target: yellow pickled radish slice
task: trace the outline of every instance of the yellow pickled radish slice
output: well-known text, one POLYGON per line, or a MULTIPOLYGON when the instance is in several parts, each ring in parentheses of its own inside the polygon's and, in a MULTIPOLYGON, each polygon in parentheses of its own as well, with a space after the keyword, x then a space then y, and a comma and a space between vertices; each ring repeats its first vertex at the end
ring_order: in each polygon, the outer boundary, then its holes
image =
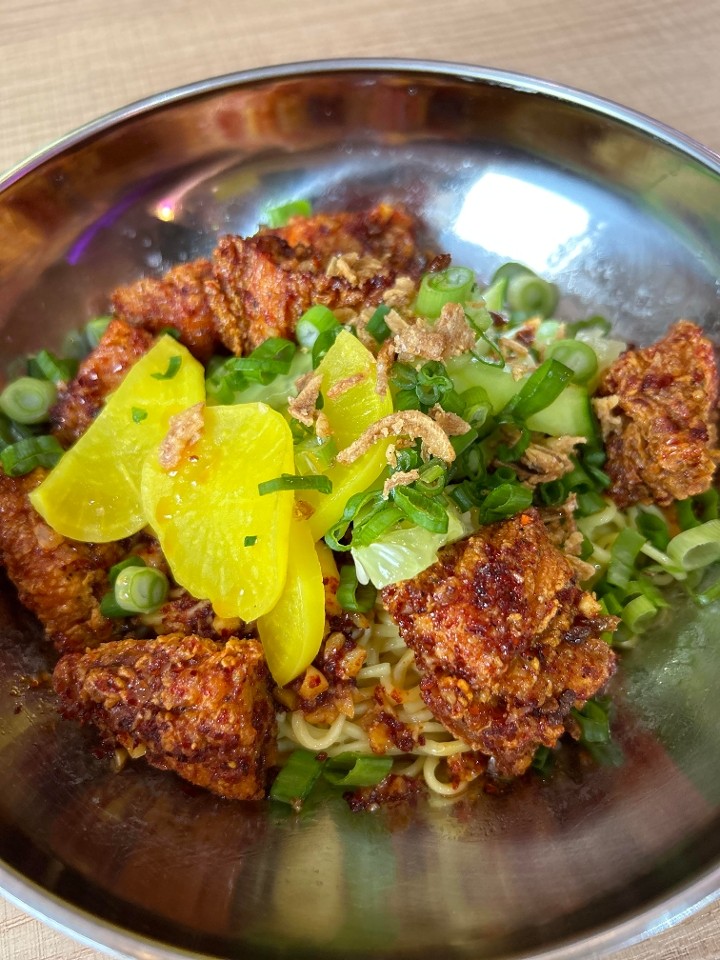
POLYGON ((220 618, 238 617, 250 622, 273 608, 280 597, 286 576, 293 493, 287 490, 260 496, 257 484, 294 471, 292 435, 284 417, 263 403, 205 407, 202 436, 176 468, 166 472, 154 451, 146 459, 142 473, 142 501, 146 518, 154 530, 176 581, 196 598, 209 600, 220 618))
MULTIPOLYGON (((358 339, 348 332, 341 332, 317 369, 322 376, 323 411, 328 418, 338 450, 345 449, 370 426, 393 411, 389 389, 381 396, 377 392, 377 377, 375 357, 358 339), (357 374, 363 376, 360 381, 334 398, 328 396, 328 389, 357 374)), ((379 441, 352 465, 333 464, 325 473, 331 479, 333 486, 331 494, 322 494, 316 491, 302 491, 297 495, 313 507, 314 512, 309 521, 313 536, 318 541, 339 518, 349 498, 372 484, 381 473, 386 463, 385 455, 389 441, 379 441)))
POLYGON ((321 565, 307 521, 293 519, 290 530, 290 547, 285 587, 275 607, 258 621, 258 630, 270 671, 277 684, 283 686, 303 672, 317 654, 323 637, 325 622, 325 595, 321 565))
POLYGON ((91 542, 109 542, 129 536, 146 525, 140 494, 140 480, 143 461, 149 451, 157 448, 167 431, 171 416, 203 400, 205 395, 203 366, 173 337, 163 336, 129 371, 118 388, 110 395, 100 413, 83 436, 63 456, 44 481, 30 496, 33 506, 54 530, 72 539, 91 542))

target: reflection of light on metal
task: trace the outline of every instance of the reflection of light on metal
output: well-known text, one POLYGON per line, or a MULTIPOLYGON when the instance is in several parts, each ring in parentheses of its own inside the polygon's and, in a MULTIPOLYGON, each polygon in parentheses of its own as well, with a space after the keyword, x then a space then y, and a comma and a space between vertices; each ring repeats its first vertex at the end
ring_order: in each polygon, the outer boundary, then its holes
POLYGON ((583 234, 588 227, 589 215, 585 208, 545 187, 530 183, 516 177, 490 170, 484 173, 470 189, 455 223, 455 231, 460 238, 481 246, 503 258, 521 261, 538 272, 550 267, 553 256, 560 252, 570 240, 583 234))
POLYGON ((172 222, 175 218, 175 209, 174 204, 168 199, 160 201, 157 205, 154 211, 156 217, 163 222, 172 222))

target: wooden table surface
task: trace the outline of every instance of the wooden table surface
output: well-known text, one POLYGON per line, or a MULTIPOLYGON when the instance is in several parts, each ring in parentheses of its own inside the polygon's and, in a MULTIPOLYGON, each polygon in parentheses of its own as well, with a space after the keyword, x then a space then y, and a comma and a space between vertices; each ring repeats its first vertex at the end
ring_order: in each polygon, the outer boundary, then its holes
MULTIPOLYGON (((495 0, 368 0, 358 5, 335 0, 162 0, 0 0, 0 171, 74 127, 133 100, 176 85, 227 72, 276 63, 330 57, 391 56, 453 60, 514 70, 569 84, 618 101, 671 124, 720 152, 720 57, 718 53, 720 10, 716 0, 695 0, 689 5, 673 0, 495 0)), ((43 926, 0 898, 0 960, 100 960, 100 955, 43 926)), ((611 960, 714 960, 720 957, 720 903, 655 938, 615 954, 611 960)))

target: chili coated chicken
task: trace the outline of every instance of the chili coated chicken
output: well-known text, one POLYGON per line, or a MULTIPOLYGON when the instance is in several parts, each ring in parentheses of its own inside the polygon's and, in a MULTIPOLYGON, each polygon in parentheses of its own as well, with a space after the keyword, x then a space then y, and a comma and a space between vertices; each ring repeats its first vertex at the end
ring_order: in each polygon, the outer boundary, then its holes
POLYGON ((381 595, 405 642, 415 653, 423 700, 445 727, 477 750, 491 757, 499 775, 520 775, 529 765, 538 746, 554 746, 563 733, 571 708, 581 706, 605 684, 614 671, 615 655, 600 634, 615 627, 617 620, 602 616, 595 597, 578 586, 570 563, 550 541, 538 511, 529 510, 505 521, 491 524, 469 538, 442 549, 437 562, 413 579, 386 587, 381 595))
POLYGON ((712 483, 718 459, 717 434, 718 374, 713 346, 697 325, 683 319, 672 326, 667 336, 651 346, 625 352, 608 370, 601 383, 596 404, 603 428, 607 457, 605 469, 612 481, 609 493, 620 508, 624 508, 638 502, 665 505, 708 491, 712 483))

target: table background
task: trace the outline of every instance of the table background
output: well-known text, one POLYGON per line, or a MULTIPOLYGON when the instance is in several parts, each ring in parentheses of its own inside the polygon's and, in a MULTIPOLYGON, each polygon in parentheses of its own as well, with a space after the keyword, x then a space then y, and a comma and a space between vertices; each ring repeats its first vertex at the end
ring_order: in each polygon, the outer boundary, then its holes
MULTIPOLYGON (((442 0, 365 0, 361 5, 334 0, 162 0, 0 0, 0 171, 69 130, 123 104, 170 87, 222 73, 275 63, 330 57, 393 56, 462 61, 524 72, 575 86, 618 101, 668 123, 720 152, 720 54, 720 7, 715 0, 633 0, 442 0)), ((100 955, 46 928, 0 899, 0 960, 99 960, 100 955)), ((716 960, 720 955, 720 903, 651 940, 613 955, 612 960, 716 960)))

